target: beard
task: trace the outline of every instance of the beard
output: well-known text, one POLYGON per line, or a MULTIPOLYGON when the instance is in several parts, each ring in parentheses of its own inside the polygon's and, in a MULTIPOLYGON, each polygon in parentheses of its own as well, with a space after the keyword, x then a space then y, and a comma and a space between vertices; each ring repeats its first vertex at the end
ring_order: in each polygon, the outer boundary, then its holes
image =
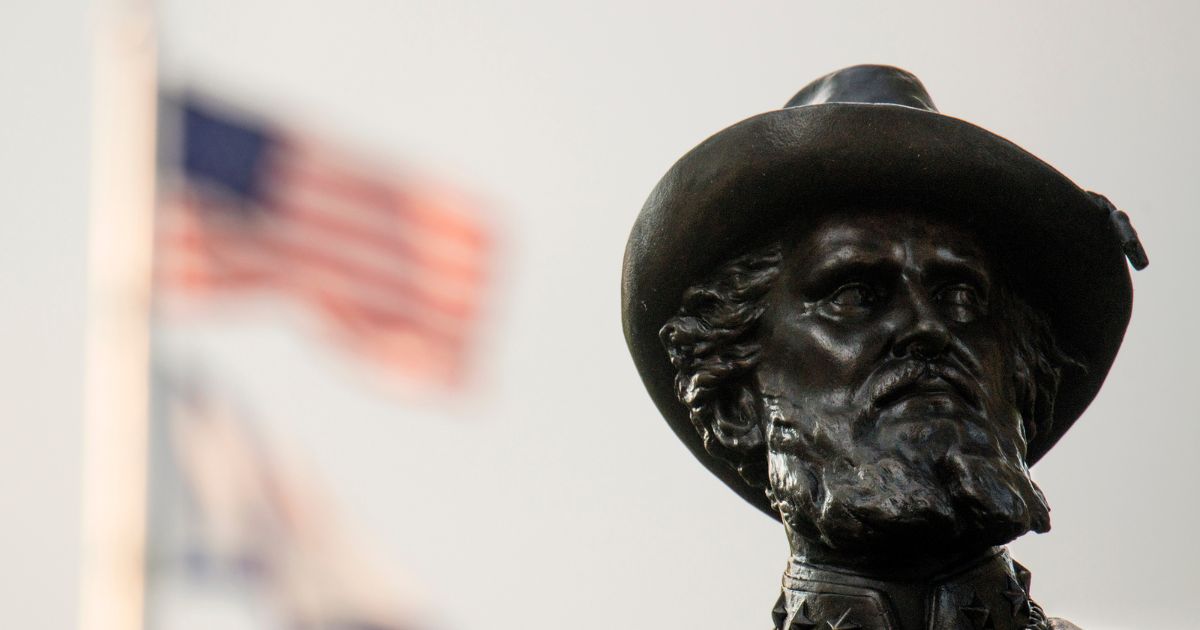
POLYGON ((939 421, 890 435, 884 440, 848 439, 825 430, 821 422, 789 420, 777 404, 767 404, 768 495, 789 530, 809 540, 815 539, 832 549, 855 552, 910 550, 948 550, 1004 544, 1029 531, 1049 531, 1049 506, 1032 479, 1014 440, 972 421, 939 421))

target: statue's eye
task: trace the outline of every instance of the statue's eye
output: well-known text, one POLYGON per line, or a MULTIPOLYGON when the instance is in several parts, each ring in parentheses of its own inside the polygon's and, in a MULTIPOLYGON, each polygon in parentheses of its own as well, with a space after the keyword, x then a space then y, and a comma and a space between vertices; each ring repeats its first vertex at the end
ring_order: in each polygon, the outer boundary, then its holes
POLYGON ((876 301, 876 293, 868 286, 861 283, 854 283, 845 285, 837 289, 830 297, 829 301, 833 304, 840 307, 868 307, 876 301))
POLYGON ((978 307, 982 305, 982 300, 978 291, 973 286, 962 284, 956 284, 944 288, 939 291, 936 296, 937 301, 951 306, 974 307, 978 307))
POLYGON ((964 323, 973 321, 985 313, 987 309, 985 298, 977 288, 968 284, 953 284, 940 289, 934 296, 935 301, 943 306, 947 314, 952 320, 964 323))

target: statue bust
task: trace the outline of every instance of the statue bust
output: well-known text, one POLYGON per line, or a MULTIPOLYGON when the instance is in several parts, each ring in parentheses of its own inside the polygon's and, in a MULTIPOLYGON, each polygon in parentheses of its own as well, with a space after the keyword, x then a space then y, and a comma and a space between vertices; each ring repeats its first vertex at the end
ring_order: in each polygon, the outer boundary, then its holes
POLYGON ((772 616, 777 630, 873 630, 1075 628, 1067 622, 1047 618, 1029 595, 1030 576, 1002 547, 1025 533, 1050 529, 1048 502, 1028 473, 1090 404, 1110 368, 1130 317, 1132 290, 1126 259, 1138 270, 1149 262, 1127 217, 1101 196, 1081 189, 1050 166, 1006 140, 962 120, 940 114, 915 75, 887 66, 855 66, 822 77, 802 89, 784 108, 749 118, 705 140, 676 163, 654 189, 636 221, 627 247, 622 278, 623 320, 627 342, 643 380, 669 426, 707 468, 742 497, 783 524, 791 554, 772 616))

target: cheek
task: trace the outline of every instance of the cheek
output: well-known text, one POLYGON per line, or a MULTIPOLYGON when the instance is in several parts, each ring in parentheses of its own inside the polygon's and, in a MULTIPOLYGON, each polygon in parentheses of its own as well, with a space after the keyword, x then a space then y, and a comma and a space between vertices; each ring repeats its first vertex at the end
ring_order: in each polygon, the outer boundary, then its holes
POLYGON ((788 395, 794 400, 816 397, 840 396, 855 391, 871 371, 877 353, 872 350, 869 336, 859 331, 853 335, 812 315, 804 315, 770 326, 765 337, 759 371, 761 384, 766 388, 765 393, 788 395))
POLYGON ((988 415, 993 423, 1011 437, 1018 438, 1023 446, 1024 442, 1023 420, 1019 406, 1016 384, 1016 367, 1001 344, 994 335, 982 334, 969 342, 970 351, 974 354, 974 359, 980 367, 980 380, 983 387, 988 415))
POLYGON ((1011 405, 1015 400, 1015 366, 994 334, 980 334, 973 337, 966 336, 966 344, 978 369, 981 380, 987 391, 988 397, 997 402, 1003 402, 1011 405))

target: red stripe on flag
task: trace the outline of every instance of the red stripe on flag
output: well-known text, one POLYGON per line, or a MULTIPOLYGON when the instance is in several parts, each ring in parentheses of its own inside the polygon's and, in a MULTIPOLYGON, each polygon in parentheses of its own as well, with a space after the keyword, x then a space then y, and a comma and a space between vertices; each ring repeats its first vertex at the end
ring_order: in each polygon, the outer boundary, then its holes
POLYGON ((487 235, 477 222, 460 215, 452 204, 438 204, 439 195, 433 187, 423 188, 415 184, 403 187, 360 175, 332 162, 309 156, 290 156, 283 154, 274 157, 273 166, 277 169, 280 188, 312 188, 355 205, 363 211, 401 219, 411 224, 414 229, 433 233, 485 250, 489 244, 487 235))
MULTIPOLYGON (((373 232, 361 226, 320 211, 311 206, 292 201, 281 210, 290 215, 289 219, 324 232, 326 236, 339 238, 399 259, 404 262, 426 268, 429 272, 454 276, 463 281, 481 282, 484 274, 480 266, 482 261, 476 256, 468 260, 458 260, 444 254, 440 255, 433 248, 413 242, 408 238, 390 233, 373 232)), ((403 229, 398 227, 392 229, 399 232, 403 229)))

